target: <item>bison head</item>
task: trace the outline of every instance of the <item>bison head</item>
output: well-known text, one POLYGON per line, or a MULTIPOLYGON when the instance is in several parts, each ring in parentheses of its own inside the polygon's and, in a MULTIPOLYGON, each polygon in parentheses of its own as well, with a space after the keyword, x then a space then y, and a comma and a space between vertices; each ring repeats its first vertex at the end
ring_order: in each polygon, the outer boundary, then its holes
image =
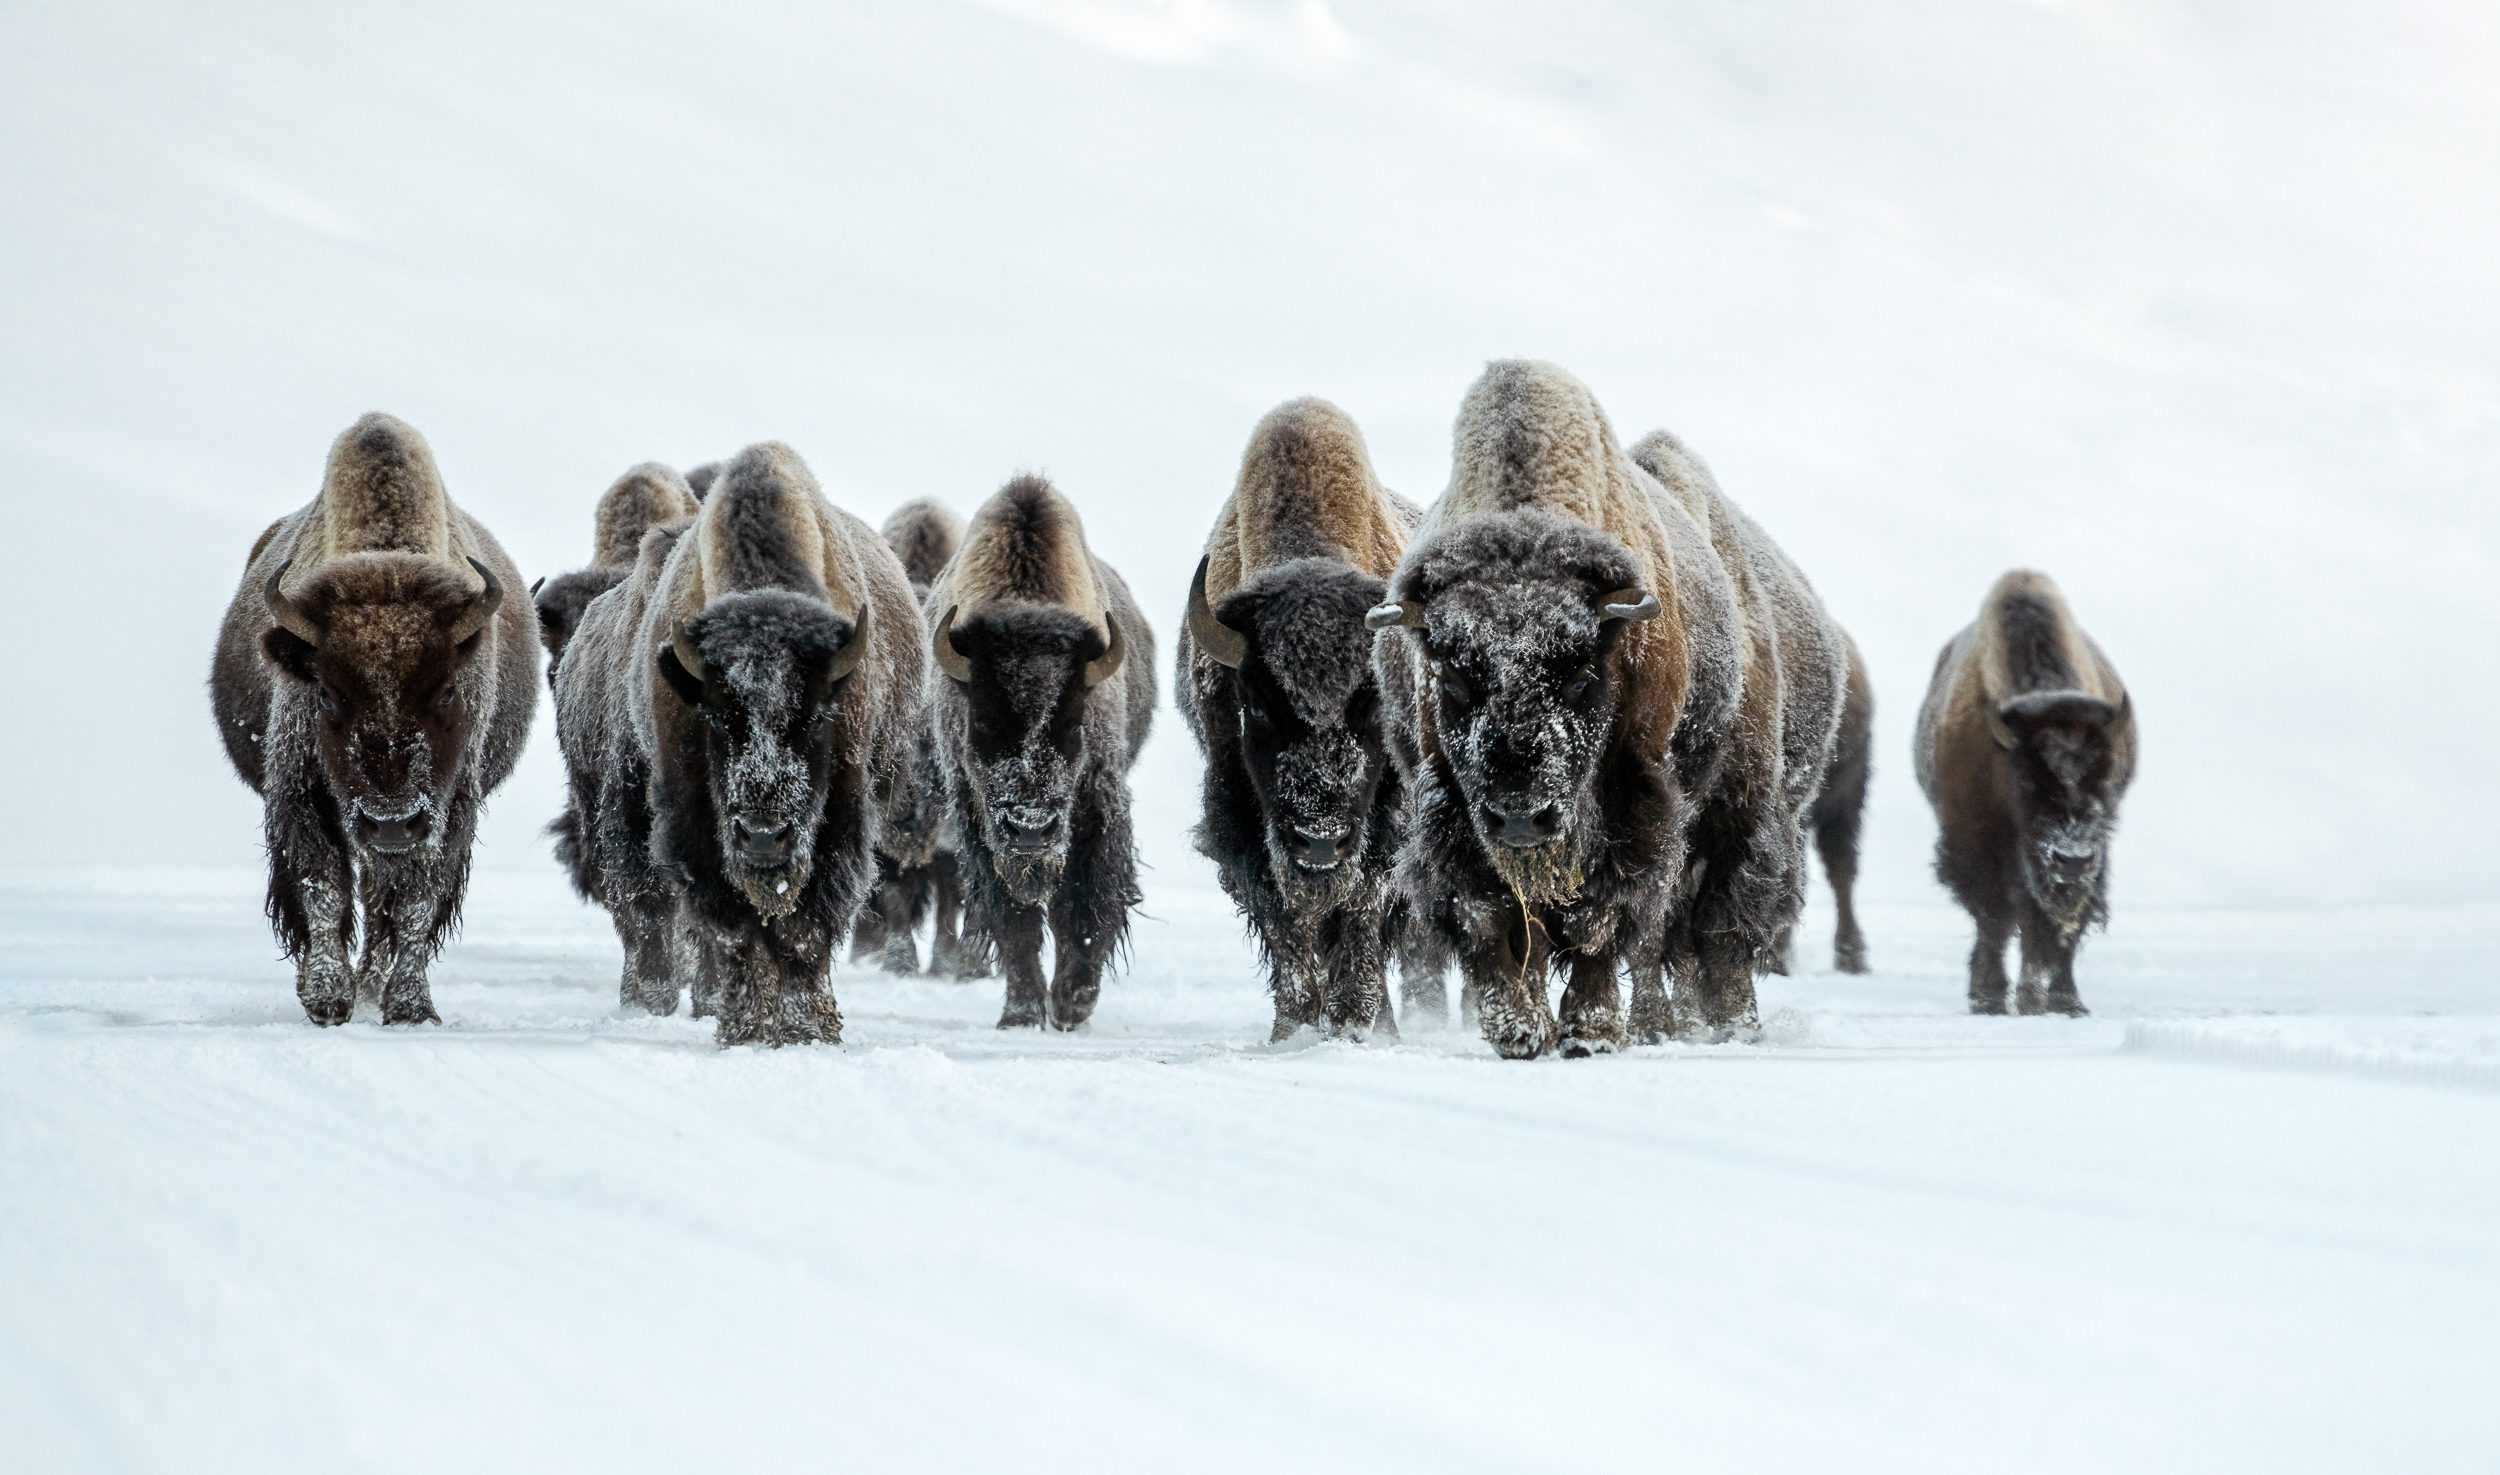
POLYGON ((372 552, 324 563, 291 592, 286 586, 292 563, 270 575, 263 594, 274 624, 263 638, 264 653, 304 701, 318 757, 350 845, 371 856, 396 857, 440 846, 454 789, 463 777, 485 681, 464 679, 502 601, 500 581, 473 557, 463 567, 415 554, 372 552))
POLYGON ((1117 672, 1124 655, 1116 624, 1106 630, 1064 606, 995 601, 964 612, 950 608, 937 625, 933 643, 937 666, 961 688, 966 710, 961 772, 968 799, 963 822, 977 827, 1011 896, 1036 905, 1064 864, 1080 777, 1087 769, 1086 709, 1089 692, 1117 672))
POLYGON ((1374 638, 1362 621, 1386 594, 1385 581, 1338 560, 1314 556, 1267 569, 1214 605, 1204 596, 1206 561, 1202 559, 1192 585, 1187 617, 1197 647, 1225 669, 1238 712, 1238 747, 1263 823, 1271 870, 1286 893, 1320 899, 1351 883, 1367 843, 1375 797, 1387 764, 1370 657, 1374 638))
POLYGON ((1623 679, 1618 648, 1626 625, 1655 618, 1662 608, 1628 549, 1587 526, 1532 509, 1470 518, 1411 553, 1398 578, 1394 601, 1373 609, 1365 622, 1373 629, 1407 628, 1421 656, 1419 701, 1426 744, 1451 775, 1487 859, 1508 884, 1530 902, 1570 901, 1603 834, 1594 791, 1621 702, 1623 679))
POLYGON ((2116 705, 2078 691, 2030 692, 2005 702, 1989 712, 1990 733, 2009 761, 2022 839, 2019 848, 2025 886, 2043 910, 2069 931, 2083 926, 2103 894, 2105 861, 2123 775, 2117 741, 2132 720, 2131 703, 2123 696, 2116 705))
POLYGON ((758 913, 773 918, 794 910, 810 876, 840 747, 841 694, 868 647, 869 607, 846 619, 821 597, 775 588, 731 594, 714 601, 684 621, 653 655, 668 688, 691 710, 723 871, 758 913))
POLYGON ((549 655, 548 678, 552 688, 556 668, 574 632, 578 629, 591 601, 622 581, 626 569, 594 567, 560 575, 550 580, 541 580, 532 590, 541 640, 549 655))

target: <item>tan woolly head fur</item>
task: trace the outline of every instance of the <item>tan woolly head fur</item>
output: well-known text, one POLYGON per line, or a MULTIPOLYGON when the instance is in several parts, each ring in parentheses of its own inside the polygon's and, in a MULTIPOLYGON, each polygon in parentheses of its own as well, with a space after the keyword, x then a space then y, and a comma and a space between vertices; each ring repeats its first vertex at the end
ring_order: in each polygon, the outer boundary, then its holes
POLYGON ((1254 430, 1242 460, 1234 490, 1220 511, 1207 543, 1206 597, 1217 602, 1261 571, 1302 557, 1331 557, 1385 580, 1407 547, 1410 519, 1377 479, 1359 428, 1349 415, 1327 400, 1308 397, 1286 402, 1267 414, 1254 430))
POLYGON ((697 514, 699 504, 684 478, 672 468, 657 462, 640 464, 623 474, 601 497, 596 509, 593 566, 604 568, 622 568, 632 564, 645 533, 652 528, 697 514))

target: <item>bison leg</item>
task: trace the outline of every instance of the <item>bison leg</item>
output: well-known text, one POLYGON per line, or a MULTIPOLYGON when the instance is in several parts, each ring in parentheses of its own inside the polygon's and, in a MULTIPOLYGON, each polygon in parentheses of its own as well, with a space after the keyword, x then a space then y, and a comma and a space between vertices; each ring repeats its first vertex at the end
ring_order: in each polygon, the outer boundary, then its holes
POLYGON ((1099 1000, 1102 973, 1107 960, 1108 940, 1094 934, 1090 918, 1055 915, 1051 918, 1054 964, 1049 996, 1049 1022, 1052 1027, 1066 1032, 1081 1027, 1089 1020, 1099 1000))
POLYGON ((1388 1005, 1385 960, 1377 915, 1363 909, 1333 914, 1321 925, 1319 938, 1324 980, 1323 1012, 1329 1032, 1360 1042, 1368 1038, 1375 1028, 1385 1028, 1388 1038, 1396 1038, 1396 1026, 1388 1005))
POLYGON ((928 877, 923 867, 885 871, 872 899, 878 925, 884 939, 879 966, 887 973, 908 976, 919 973, 919 959, 915 936, 921 913, 925 912, 928 877))
POLYGON ((1571 956, 1568 981, 1560 1002, 1560 1051, 1567 1059, 1620 1050, 1627 1040, 1615 959, 1611 955, 1580 953, 1571 956))
POLYGON ((645 1011, 658 1015, 672 1015, 677 1008, 682 949, 675 936, 678 909, 660 899, 643 896, 628 899, 613 912, 613 920, 625 952, 620 981, 620 1008, 630 1011, 645 1011))
POLYGON ((269 876, 267 908, 286 953, 296 963, 296 992, 310 1022, 323 1027, 342 1025, 353 1016, 357 985, 349 957, 354 920, 351 872, 344 856, 308 814, 296 813, 282 821, 278 805, 272 804, 267 821, 269 876))
POLYGON ((430 996, 427 969, 458 902, 442 894, 444 878, 436 866, 418 863, 366 867, 361 878, 360 897, 363 915, 364 949, 358 970, 360 991, 378 997, 384 1024, 400 1025, 441 1022, 430 996))
POLYGON ((1041 962, 1043 918, 1039 907, 1015 906, 994 921, 989 931, 995 940, 1000 966, 1005 978, 1005 999, 998 1028, 1039 1028, 1048 1021, 1047 989, 1041 962))
POLYGON ((967 977, 960 954, 961 942, 958 932, 961 903, 956 862, 953 855, 941 851, 932 861, 929 868, 933 920, 928 972, 935 976, 953 978, 967 977))
POLYGON ((1666 990, 1664 963, 1656 957, 1643 957, 1633 962, 1629 969, 1632 982, 1629 1016, 1626 1022, 1627 1035, 1632 1042, 1644 1045, 1662 1044, 1674 1036, 1675 1030, 1672 1007, 1666 990))
POLYGON ((1972 1014, 2001 1015, 2007 1012, 2008 981, 2003 960, 2009 931, 2000 919, 1983 917, 1978 920, 1978 931, 1969 965, 1969 1007, 1972 1014))
POLYGON ((2059 927, 2052 919, 2033 910, 2026 913, 2020 931, 2021 982, 2016 992, 2016 1008, 2022 1014, 2052 1013, 2080 1017, 2089 1012, 2081 1002, 2073 976, 2073 961, 2079 933, 2059 927))
POLYGON ((1866 974, 1869 970, 1866 942, 1854 909, 1854 885, 1857 863, 1856 815, 1852 814, 1844 841, 1837 826, 1827 827, 1818 832, 1817 841, 1826 875, 1834 895, 1837 914, 1833 962, 1837 971, 1848 974, 1866 974))
POLYGON ((1436 939, 1426 932, 1427 921, 1408 912, 1401 916, 1393 916, 1388 926, 1395 935, 1400 978, 1399 1003, 1410 1019, 1428 1019, 1438 1024, 1448 1021, 1449 1005, 1445 977, 1448 962, 1436 939))
POLYGON ((717 1017, 720 1006, 720 970, 705 936, 691 910, 680 903, 675 910, 675 920, 671 930, 674 965, 677 975, 687 982, 691 1016, 698 1019, 717 1017))
POLYGON ((1529 928, 1524 921, 1516 922, 1488 944, 1486 939, 1476 938, 1461 961, 1466 984, 1479 998, 1478 1015, 1484 1037, 1504 1058, 1527 1059, 1544 1053, 1554 1045, 1558 1027, 1547 1003, 1547 944, 1541 928, 1529 928))
POLYGON ((830 987, 831 936, 814 933, 793 937, 769 930, 715 939, 709 947, 723 982, 715 1037, 722 1046, 840 1043, 842 1021, 830 987))

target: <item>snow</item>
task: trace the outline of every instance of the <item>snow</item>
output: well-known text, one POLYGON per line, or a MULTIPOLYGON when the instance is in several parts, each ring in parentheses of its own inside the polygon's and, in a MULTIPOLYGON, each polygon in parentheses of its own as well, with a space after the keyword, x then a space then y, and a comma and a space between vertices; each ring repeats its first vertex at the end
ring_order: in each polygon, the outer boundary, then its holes
MULTIPOLYGON (((1573 1470, 2477 1470, 2500 1435, 2500 1012, 2488 983, 2500 908, 2132 912, 2084 954, 2085 1021, 1960 1015, 1964 924, 1941 904, 1866 908, 1876 976, 1766 979, 1767 1042, 1513 1066, 1454 1030, 1392 1046, 1264 1045, 1269 1009, 1229 909, 1216 893, 1162 886, 1088 1034, 997 1033, 998 988, 840 973, 844 1047, 717 1053, 703 1023, 618 1017, 609 929, 545 868, 479 876, 468 929, 435 970, 443 1028, 305 1027, 256 911, 258 877, 233 870, 14 873, 0 890, 0 1425, 21 1469, 603 1468, 1573 1470)), ((1830 919, 1818 909, 1801 951, 1821 963, 1830 919)))

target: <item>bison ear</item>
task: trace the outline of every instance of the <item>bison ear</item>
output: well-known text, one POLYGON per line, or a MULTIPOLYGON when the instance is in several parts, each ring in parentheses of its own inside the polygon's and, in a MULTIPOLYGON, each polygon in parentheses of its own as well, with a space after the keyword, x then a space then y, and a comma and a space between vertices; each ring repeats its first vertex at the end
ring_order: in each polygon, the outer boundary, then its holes
POLYGON ((672 643, 663 642, 655 653, 658 669, 671 688, 685 704, 691 707, 699 706, 703 698, 703 680, 688 670, 680 660, 672 643))
POLYGON ((262 642, 263 652, 274 666, 295 679, 308 683, 316 682, 317 676, 314 668, 315 646, 290 630, 282 627, 274 627, 263 633, 262 642))

